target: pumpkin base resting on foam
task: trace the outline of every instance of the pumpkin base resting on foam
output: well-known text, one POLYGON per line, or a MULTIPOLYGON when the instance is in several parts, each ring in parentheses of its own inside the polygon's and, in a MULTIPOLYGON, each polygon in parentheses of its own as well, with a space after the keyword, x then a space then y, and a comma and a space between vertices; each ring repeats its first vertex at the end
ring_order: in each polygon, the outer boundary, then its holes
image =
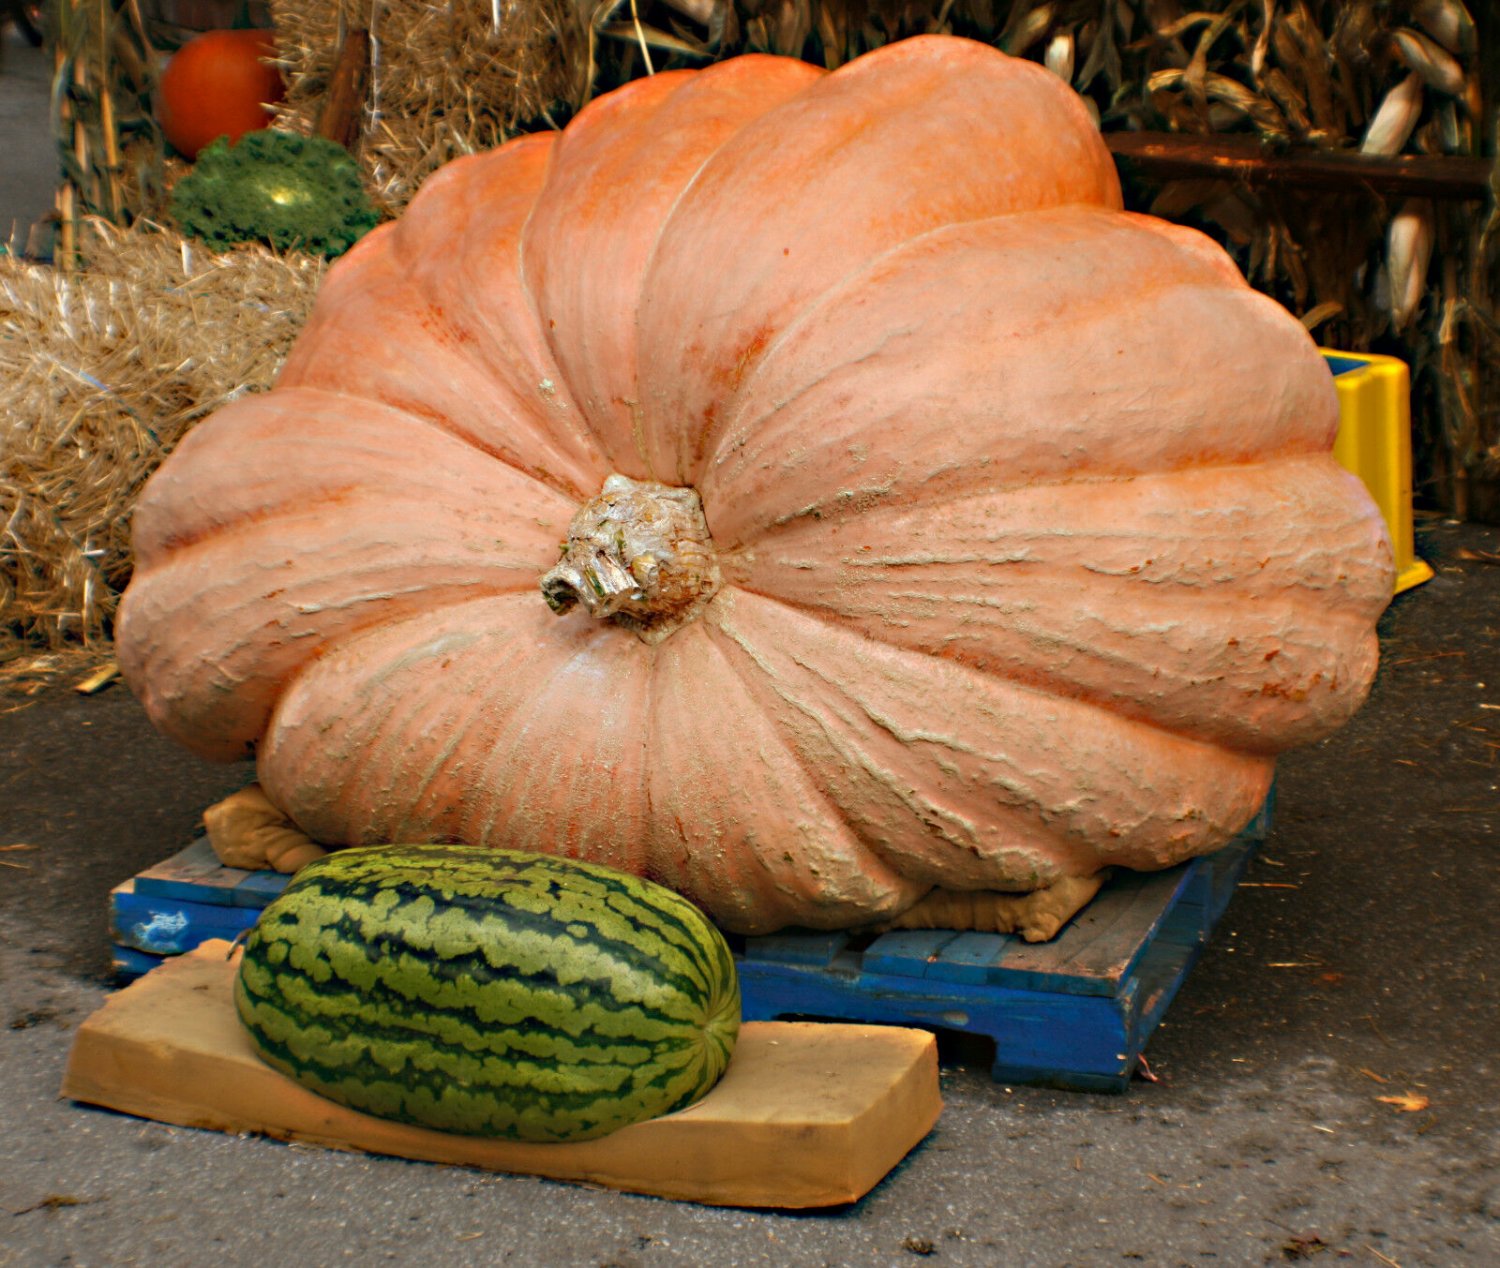
POLYGON ((216 857, 224 866, 252 871, 269 869, 289 875, 329 852, 299 829, 266 795, 258 783, 253 783, 203 811, 203 824, 216 857))
POLYGON ((989 891, 957 891, 935 889, 896 918, 878 927, 883 931, 891 929, 949 929, 978 932, 1019 934, 1027 943, 1049 941, 1094 898, 1111 873, 1108 869, 1085 877, 1063 876, 1046 886, 1024 894, 989 891))
MULTIPOLYGON (((1062 877, 1050 884, 1025 894, 990 891, 959 892, 937 888, 893 920, 874 926, 880 931, 895 929, 939 929, 1018 934, 1027 942, 1049 941, 1094 898, 1111 873, 1106 870, 1087 877, 1062 877)), ((327 853, 272 804, 258 784, 252 784, 206 810, 203 817, 214 853, 225 866, 252 870, 267 869, 290 874, 327 853)))

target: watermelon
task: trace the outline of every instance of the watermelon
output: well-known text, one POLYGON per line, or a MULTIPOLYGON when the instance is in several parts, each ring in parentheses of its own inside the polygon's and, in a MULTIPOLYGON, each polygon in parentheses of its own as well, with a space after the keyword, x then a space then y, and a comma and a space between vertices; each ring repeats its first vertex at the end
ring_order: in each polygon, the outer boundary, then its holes
POLYGON ((702 1097, 724 1073, 739 1029, 740 997, 732 955, 723 937, 691 903, 661 886, 607 867, 510 850, 422 844, 348 849, 308 865, 263 913, 246 941, 235 989, 236 1010, 265 1062, 332 1101, 378 1116, 452 1132, 542 1142, 584 1140, 687 1106, 702 1097))

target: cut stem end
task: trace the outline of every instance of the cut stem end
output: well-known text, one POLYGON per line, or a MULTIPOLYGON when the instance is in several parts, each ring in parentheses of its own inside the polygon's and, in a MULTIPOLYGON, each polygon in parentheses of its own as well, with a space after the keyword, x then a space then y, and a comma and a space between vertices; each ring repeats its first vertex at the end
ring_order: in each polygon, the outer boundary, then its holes
POLYGON ((606 480, 600 494, 583 505, 571 522, 559 562, 540 579, 541 593, 552 611, 560 615, 580 604, 597 620, 613 620, 653 645, 698 617, 723 583, 699 497, 694 489, 636 480, 615 473, 606 480))

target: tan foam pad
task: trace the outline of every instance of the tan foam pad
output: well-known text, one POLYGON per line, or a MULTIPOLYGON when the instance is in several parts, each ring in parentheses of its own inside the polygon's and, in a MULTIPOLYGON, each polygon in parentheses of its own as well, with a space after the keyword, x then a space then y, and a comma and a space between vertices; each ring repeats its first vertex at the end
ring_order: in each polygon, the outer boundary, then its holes
POLYGON ((935 1041, 927 1032, 898 1027, 778 1022, 745 1023, 725 1077, 706 1098, 688 1109, 584 1143, 536 1144, 463 1136, 382 1120, 327 1101, 260 1062, 236 1016, 230 995, 236 967, 227 942, 217 939, 170 960, 113 996, 82 1024, 74 1041, 62 1089, 64 1097, 170 1123, 513 1173, 524 1173, 715 1205, 802 1208, 852 1202, 870 1190, 930 1131, 941 1109, 935 1041))

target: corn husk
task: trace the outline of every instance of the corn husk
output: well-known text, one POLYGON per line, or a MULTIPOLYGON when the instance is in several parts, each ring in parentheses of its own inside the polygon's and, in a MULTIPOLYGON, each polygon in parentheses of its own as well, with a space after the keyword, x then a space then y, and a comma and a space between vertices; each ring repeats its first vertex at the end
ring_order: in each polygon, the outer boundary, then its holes
POLYGON ((1467 86, 1467 78, 1460 63, 1438 43, 1414 30, 1400 29, 1395 32, 1393 37, 1401 59, 1432 89, 1456 97, 1463 96, 1467 86))
POLYGON ((1055 34, 1048 43, 1043 62, 1049 70, 1067 83, 1072 83, 1076 52, 1076 41, 1074 33, 1070 30, 1055 34))
POLYGON ((1404 149, 1415 128, 1423 108, 1423 78, 1414 71, 1386 94, 1367 127, 1360 148, 1363 153, 1391 156, 1398 154, 1404 149))
POLYGON ((1415 0, 1412 6, 1413 16, 1418 26, 1448 51, 1455 54, 1473 54, 1477 48, 1476 28, 1472 16, 1460 0, 1415 0))
POLYGON ((1388 306, 1395 331, 1404 330, 1411 322, 1423 297, 1435 239, 1434 208, 1428 199, 1407 199, 1390 223, 1387 235, 1388 306))

